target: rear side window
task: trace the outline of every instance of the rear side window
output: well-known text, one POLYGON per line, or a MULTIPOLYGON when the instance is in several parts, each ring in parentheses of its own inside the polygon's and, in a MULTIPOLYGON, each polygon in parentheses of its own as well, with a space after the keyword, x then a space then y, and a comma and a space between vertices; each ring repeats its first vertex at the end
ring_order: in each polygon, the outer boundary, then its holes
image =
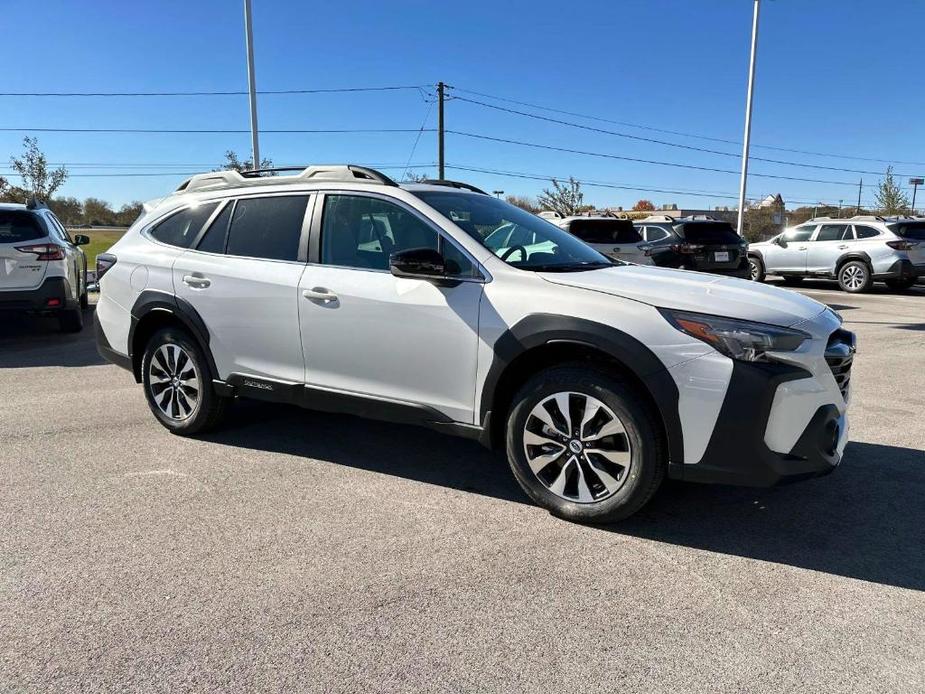
POLYGON ((299 246, 307 201, 307 196, 276 196, 272 197, 239 199, 235 207, 228 235, 226 253, 232 255, 277 260, 294 261, 298 260, 299 246))
POLYGON ((816 241, 823 241, 842 240, 851 238, 850 229, 849 225, 837 224, 826 224, 822 225, 816 238, 816 241))
POLYGON ((739 243, 740 239, 737 233, 728 223, 716 222, 695 222, 693 223, 687 223, 682 225, 682 234, 685 239, 692 243, 715 244, 734 244, 739 243))
POLYGON ((630 244, 642 241, 640 233, 629 220, 610 219, 575 219, 569 225, 568 231, 586 243, 609 244, 615 243, 624 244, 630 244))
POLYGON ((875 228, 867 226, 863 226, 855 225, 855 229, 856 235, 858 239, 872 238, 876 237, 880 235, 880 231, 875 228))
POLYGON ((910 240, 925 241, 925 222, 911 222, 907 223, 903 223, 892 226, 891 229, 899 236, 910 240))
POLYGON ((0 210, 0 244, 17 243, 39 239, 47 236, 46 232, 34 214, 25 211, 15 210, 0 210))
POLYGON ((193 242, 205 223, 216 208, 218 203, 207 203, 181 210, 158 224, 150 231, 150 235, 155 239, 163 243, 187 249, 193 242))

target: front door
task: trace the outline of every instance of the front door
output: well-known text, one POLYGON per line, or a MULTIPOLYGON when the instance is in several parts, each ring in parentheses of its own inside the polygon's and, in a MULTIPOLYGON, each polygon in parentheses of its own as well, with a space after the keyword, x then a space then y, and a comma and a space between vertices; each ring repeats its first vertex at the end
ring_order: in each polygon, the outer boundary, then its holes
POLYGON ((815 237, 807 244, 809 248, 807 255, 807 274, 834 274, 838 259, 849 247, 849 241, 854 239, 850 224, 822 224, 815 237))
POLYGON ((210 337, 210 347, 220 378, 227 379, 232 373, 301 384, 305 373, 299 326, 299 282, 305 267, 302 234, 310 196, 303 194, 249 197, 227 202, 195 244, 175 261, 173 272, 175 293, 193 306, 207 327, 210 337))
POLYGON ((451 241, 411 208, 377 196, 358 194, 327 194, 315 207, 323 216, 313 224, 313 235, 320 234, 299 287, 299 311, 306 364, 305 381, 312 388, 379 400, 372 405, 420 408, 434 410, 455 421, 472 424, 478 341, 478 314, 483 285, 475 263, 451 241), (389 255, 400 250, 423 247, 441 250, 454 281, 438 282, 395 277, 389 272, 389 255))
POLYGON ((768 249, 764 250, 766 271, 770 273, 780 272, 787 274, 804 274, 806 270, 806 264, 808 248, 808 242, 814 232, 813 228, 806 229, 796 228, 784 232, 779 238, 778 242, 768 249))

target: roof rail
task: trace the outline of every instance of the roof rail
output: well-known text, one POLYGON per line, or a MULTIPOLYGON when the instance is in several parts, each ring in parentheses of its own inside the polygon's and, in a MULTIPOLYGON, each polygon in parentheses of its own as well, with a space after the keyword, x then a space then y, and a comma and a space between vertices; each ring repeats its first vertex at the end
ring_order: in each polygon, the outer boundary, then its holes
POLYGON ((882 216, 876 215, 855 215, 849 219, 855 220, 874 221, 878 221, 882 222, 886 221, 882 216))
POLYGON ((634 221, 647 222, 673 222, 677 219, 671 215, 663 214, 653 214, 643 219, 634 221))
POLYGON ((321 181, 362 182, 375 183, 395 187, 399 186, 394 180, 371 168, 353 165, 318 165, 304 168, 298 167, 283 167, 275 169, 264 169, 241 172, 234 170, 225 170, 209 172, 195 175, 185 181, 176 189, 175 193, 186 193, 198 190, 215 189, 270 184, 299 183, 321 181), (296 171, 301 172, 290 176, 261 176, 265 173, 275 173, 282 171, 296 171))
POLYGON ((29 210, 42 209, 48 209, 47 205, 44 201, 38 200, 36 196, 32 195, 29 199, 26 204, 26 208, 29 210))
POLYGON ((467 190, 478 193, 488 195, 487 192, 467 183, 443 179, 425 179, 420 181, 421 184, 444 186, 467 190))

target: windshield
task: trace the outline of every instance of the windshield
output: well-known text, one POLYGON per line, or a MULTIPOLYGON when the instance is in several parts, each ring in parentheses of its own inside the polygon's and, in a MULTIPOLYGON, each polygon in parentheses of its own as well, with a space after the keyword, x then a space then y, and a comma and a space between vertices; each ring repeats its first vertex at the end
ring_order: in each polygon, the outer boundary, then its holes
POLYGON ((722 222, 694 222, 681 225, 681 232, 684 238, 691 243, 716 244, 738 244, 741 240, 736 232, 730 224, 722 222))
POLYGON ((532 271, 578 271, 613 266, 614 262, 570 234, 547 221, 508 203, 483 194, 449 191, 413 191, 415 195, 452 221, 462 230, 511 266, 532 271))
POLYGON ((890 226, 891 230, 899 236, 910 240, 925 241, 925 222, 907 222, 897 224, 890 226))

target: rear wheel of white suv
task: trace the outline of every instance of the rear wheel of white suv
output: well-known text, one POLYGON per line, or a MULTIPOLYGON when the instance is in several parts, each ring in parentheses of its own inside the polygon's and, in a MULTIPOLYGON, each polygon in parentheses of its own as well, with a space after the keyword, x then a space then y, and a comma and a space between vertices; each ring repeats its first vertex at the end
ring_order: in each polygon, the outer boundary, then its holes
POLYGON ((180 435, 191 435, 203 432, 215 426, 223 418, 229 399, 216 395, 212 386, 209 366, 198 344, 183 330, 176 328, 165 328, 155 333, 148 342, 142 359, 142 372, 145 395, 150 408, 161 424, 173 433, 180 435))
POLYGON ((842 290, 851 293, 860 293, 868 290, 872 283, 872 278, 869 266, 865 262, 857 260, 853 260, 846 263, 839 268, 837 276, 838 282, 842 290))
POLYGON ((527 494, 539 505, 568 520, 593 523, 614 522, 630 516, 644 506, 659 487, 666 470, 664 447, 652 410, 631 386, 608 372, 581 365, 567 365, 542 371, 525 384, 516 396, 507 423, 507 455, 515 477, 527 494))

